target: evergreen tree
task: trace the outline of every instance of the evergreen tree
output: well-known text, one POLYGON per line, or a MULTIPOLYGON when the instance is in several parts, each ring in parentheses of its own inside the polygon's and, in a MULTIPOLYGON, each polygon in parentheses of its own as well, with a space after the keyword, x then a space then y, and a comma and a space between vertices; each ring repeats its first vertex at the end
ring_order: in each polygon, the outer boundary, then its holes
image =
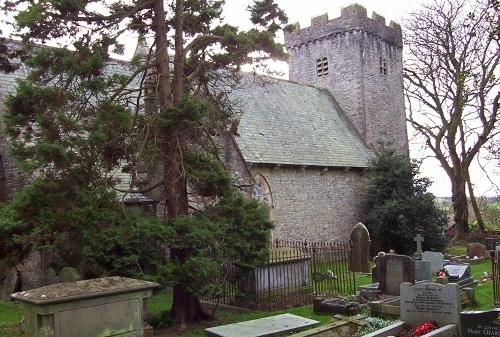
MULTIPOLYGON (((224 0, 141 0, 119 1, 18 0, 5 2, 3 10, 15 12, 17 30, 31 56, 26 63, 33 70, 26 80, 19 82, 17 93, 8 100, 5 128, 12 144, 12 153, 22 168, 45 182, 54 181, 62 188, 77 186, 97 198, 114 183, 112 174, 125 160, 134 179, 138 165, 155 168, 156 176, 152 176, 143 192, 153 192, 165 205, 165 226, 172 225, 176 234, 170 252, 172 262, 189 261, 196 249, 193 245, 182 246, 181 241, 194 238, 174 225, 191 214, 188 202, 188 182, 192 182, 207 195, 218 199, 226 197, 225 178, 202 173, 189 163, 189 159, 215 156, 212 137, 229 125, 232 114, 224 95, 242 64, 262 61, 269 58, 285 58, 282 46, 273 42, 276 34, 286 22, 286 16, 272 0, 255 1, 248 9, 255 27, 247 31, 222 23, 221 17, 224 0), (120 38, 126 33, 139 35, 152 44, 148 52, 132 61, 130 74, 113 74, 110 52, 122 52, 120 38), (67 48, 47 48, 41 46, 53 41, 67 48), (202 178, 210 178, 210 184, 203 183, 202 178), (143 109, 143 97, 148 102, 143 109)), ((174 297, 172 314, 181 327, 195 320, 210 315, 201 306, 191 285, 183 282, 173 284, 174 297)), ((263 222, 259 235, 248 239, 263 241, 268 224, 263 222)), ((203 231, 208 222, 190 218, 203 231)), ((33 231, 34 221, 21 225, 24 230, 33 231)), ((203 171, 209 172, 215 165, 207 165, 203 171)), ((54 209, 64 204, 45 206, 54 209)), ((235 236, 224 234, 228 239, 235 236)))
POLYGON ((383 147, 380 152, 373 161, 371 167, 373 176, 370 183, 367 213, 364 222, 370 233, 372 245, 372 253, 394 249, 396 253, 412 255, 416 250, 416 245, 413 239, 418 232, 424 235, 423 247, 427 250, 442 251, 446 243, 443 233, 447 220, 447 214, 435 205, 435 197, 427 191, 431 183, 429 179, 417 177, 418 171, 417 164, 404 155, 398 155, 393 151, 383 147))

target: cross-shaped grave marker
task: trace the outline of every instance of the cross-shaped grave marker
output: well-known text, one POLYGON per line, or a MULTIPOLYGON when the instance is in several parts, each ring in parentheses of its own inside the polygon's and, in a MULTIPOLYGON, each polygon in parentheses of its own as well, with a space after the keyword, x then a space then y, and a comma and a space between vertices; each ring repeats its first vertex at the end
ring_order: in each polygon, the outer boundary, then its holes
POLYGON ((422 242, 424 241, 424 237, 420 234, 416 234, 416 235, 414 238, 414 240, 417 244, 417 250, 415 254, 414 252, 414 259, 421 259, 422 255, 422 242))

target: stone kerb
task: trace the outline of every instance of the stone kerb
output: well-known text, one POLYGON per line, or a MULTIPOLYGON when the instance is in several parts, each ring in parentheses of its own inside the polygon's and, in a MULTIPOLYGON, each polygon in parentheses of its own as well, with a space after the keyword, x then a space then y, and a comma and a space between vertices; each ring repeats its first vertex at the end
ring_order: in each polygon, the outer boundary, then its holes
POLYGON ((400 299, 400 314, 401 320, 412 325, 420 324, 426 322, 433 321, 437 322, 438 326, 444 326, 448 324, 456 324, 458 327, 460 323, 460 314, 461 310, 460 293, 459 285, 454 283, 443 285, 435 283, 419 283, 415 284, 407 283, 402 283, 400 287, 401 298, 400 299))

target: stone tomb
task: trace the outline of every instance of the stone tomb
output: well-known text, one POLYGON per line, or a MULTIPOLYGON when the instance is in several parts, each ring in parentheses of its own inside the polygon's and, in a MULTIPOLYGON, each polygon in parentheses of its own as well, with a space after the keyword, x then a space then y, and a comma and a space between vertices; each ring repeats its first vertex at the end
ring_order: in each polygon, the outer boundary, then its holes
POLYGON ((401 283, 400 312, 400 316, 401 320, 411 325, 415 325, 435 320, 440 327, 450 324, 456 324, 458 329, 460 321, 461 302, 460 301, 460 290, 458 284, 452 283, 445 285, 430 283, 420 283, 416 284, 406 283, 401 283))
POLYGON ((305 254, 297 250, 287 250, 273 249, 271 252, 271 262, 264 266, 255 269, 251 275, 239 280, 238 284, 239 290, 247 294, 256 294, 261 292, 291 287, 298 287, 309 286, 311 282, 310 278, 311 258, 305 254))
POLYGON ((54 284, 11 295, 13 299, 22 302, 24 306, 25 330, 27 336, 76 337, 103 336, 143 336, 145 331, 143 320, 144 307, 145 299, 151 295, 153 289, 160 286, 156 283, 120 277, 109 277, 65 283, 54 284))
POLYGON ((496 309, 487 311, 482 311, 462 312, 460 316, 461 318, 461 337, 471 337, 494 336, 500 336, 500 309, 496 309))
POLYGON ((351 257, 349 261, 349 267, 350 271, 355 272, 371 273, 370 260, 370 236, 367 228, 361 223, 357 223, 353 228, 351 232, 350 239, 352 246, 351 257))

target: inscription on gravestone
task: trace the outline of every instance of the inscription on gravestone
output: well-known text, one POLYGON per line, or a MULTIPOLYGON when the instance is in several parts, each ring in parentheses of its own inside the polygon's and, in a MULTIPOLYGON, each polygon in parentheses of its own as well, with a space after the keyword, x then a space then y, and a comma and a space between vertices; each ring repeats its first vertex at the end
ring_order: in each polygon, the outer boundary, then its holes
POLYGON ((400 308, 401 320, 413 325, 428 321, 436 321, 440 327, 447 324, 458 324, 460 319, 461 304, 460 301, 460 292, 458 284, 452 284, 444 285, 433 283, 420 283, 413 285, 409 283, 403 283, 401 286, 401 297, 400 308))
POLYGON ((496 309, 488 311, 468 312, 462 312, 460 317, 461 319, 461 337, 468 337, 491 336, 500 336, 500 309, 496 309))

